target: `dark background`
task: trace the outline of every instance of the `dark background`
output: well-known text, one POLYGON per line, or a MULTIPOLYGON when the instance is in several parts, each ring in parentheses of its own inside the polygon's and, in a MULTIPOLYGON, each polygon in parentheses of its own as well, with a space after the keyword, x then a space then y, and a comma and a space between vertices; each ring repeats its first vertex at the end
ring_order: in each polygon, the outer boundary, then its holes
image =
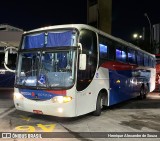
MULTIPOLYGON (((87 0, 51 0, 53 1, 45 0, 40 1, 34 0, 35 1, 25 0, 4 0, 0 2, 0 24, 6 23, 13 26, 26 30, 30 30, 36 28, 52 25, 63 24, 86 23, 87 19, 87 0)), ((147 19, 144 15, 144 13, 147 13, 150 19, 152 24, 160 23, 160 4, 159 0, 112 0, 112 35, 130 41, 134 32, 142 33, 143 26, 150 28, 149 27, 149 23, 147 19)))

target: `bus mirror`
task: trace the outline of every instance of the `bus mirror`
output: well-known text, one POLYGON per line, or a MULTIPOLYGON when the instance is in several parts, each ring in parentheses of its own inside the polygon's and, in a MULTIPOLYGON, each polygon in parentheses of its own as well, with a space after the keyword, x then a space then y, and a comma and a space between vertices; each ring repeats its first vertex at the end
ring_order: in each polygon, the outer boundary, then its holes
POLYGON ((9 64, 8 57, 9 59, 9 54, 12 53, 17 53, 18 49, 15 47, 8 47, 3 51, 5 52, 4 61, 4 65, 5 69, 11 72, 15 72, 15 70, 10 69, 7 65, 9 64))
POLYGON ((83 44, 79 43, 78 44, 80 51, 81 55, 82 53, 82 45, 83 44))
POLYGON ((86 70, 86 54, 80 54, 79 59, 79 70, 86 70))
POLYGON ((7 66, 8 64, 8 51, 9 50, 5 51, 5 57, 4 61, 7 66))

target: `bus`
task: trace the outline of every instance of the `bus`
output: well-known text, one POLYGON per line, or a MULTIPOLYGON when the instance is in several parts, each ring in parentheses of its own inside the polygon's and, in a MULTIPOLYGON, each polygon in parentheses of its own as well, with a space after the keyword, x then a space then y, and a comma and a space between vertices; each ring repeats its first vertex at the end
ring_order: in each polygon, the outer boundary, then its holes
MULTIPOLYGON (((14 72, 7 69, 6 68, 4 65, 5 51, 5 47, 0 47, 0 87, 1 91, 3 89, 8 90, 6 89, 11 89, 13 90, 14 88, 15 74, 14 72)), ((16 67, 16 61, 17 55, 15 51, 13 50, 11 50, 11 51, 7 53, 8 59, 7 67, 9 67, 11 69, 15 69, 16 67)))
POLYGON ((33 113, 63 117, 75 117, 93 112, 94 116, 99 116, 103 108, 109 106, 125 101, 138 96, 142 99, 146 97, 147 93, 153 91, 155 88, 155 77, 156 73, 155 68, 155 57, 156 56, 142 50, 138 47, 132 44, 115 37, 114 37, 88 25, 80 24, 71 24, 67 25, 58 25, 40 28, 25 32, 24 32, 18 52, 18 57, 15 76, 14 101, 16 109, 33 113))

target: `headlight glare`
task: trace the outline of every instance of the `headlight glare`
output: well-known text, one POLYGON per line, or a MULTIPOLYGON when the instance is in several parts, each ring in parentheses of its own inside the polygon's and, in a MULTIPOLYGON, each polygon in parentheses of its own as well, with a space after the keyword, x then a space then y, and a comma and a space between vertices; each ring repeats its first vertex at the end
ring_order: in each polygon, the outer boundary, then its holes
POLYGON ((14 99, 23 99, 23 98, 22 94, 18 93, 19 92, 15 92, 14 95, 14 99))
POLYGON ((53 98, 52 97, 52 102, 57 103, 66 103, 72 100, 72 97, 68 96, 57 96, 53 98))

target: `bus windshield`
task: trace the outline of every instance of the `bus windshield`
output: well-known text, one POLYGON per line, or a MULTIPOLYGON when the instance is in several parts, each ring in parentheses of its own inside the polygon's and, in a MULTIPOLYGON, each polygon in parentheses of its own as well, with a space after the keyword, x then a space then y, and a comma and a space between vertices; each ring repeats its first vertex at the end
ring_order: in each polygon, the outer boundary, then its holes
POLYGON ((29 86, 41 88, 65 88, 73 86, 74 82, 75 62, 76 50, 70 49, 62 51, 54 51, 56 50, 50 51, 42 51, 24 52, 19 54, 19 59, 17 75, 16 84, 22 86, 29 86))
POLYGON ((56 29, 54 30, 48 30, 40 32, 36 32, 24 35, 23 37, 22 46, 21 44, 18 60, 18 64, 16 78, 16 84, 17 86, 26 87, 34 87, 38 89, 40 88, 44 89, 65 88, 73 86, 74 82, 75 66, 75 62, 76 48, 75 50, 76 42, 76 38, 77 32, 73 29, 56 29))
POLYGON ((40 33, 37 33, 26 35, 23 37, 23 43, 21 49, 27 49, 44 48, 49 48, 69 46, 74 46, 76 43, 76 31, 74 30, 58 30, 54 31, 48 31, 40 33))

